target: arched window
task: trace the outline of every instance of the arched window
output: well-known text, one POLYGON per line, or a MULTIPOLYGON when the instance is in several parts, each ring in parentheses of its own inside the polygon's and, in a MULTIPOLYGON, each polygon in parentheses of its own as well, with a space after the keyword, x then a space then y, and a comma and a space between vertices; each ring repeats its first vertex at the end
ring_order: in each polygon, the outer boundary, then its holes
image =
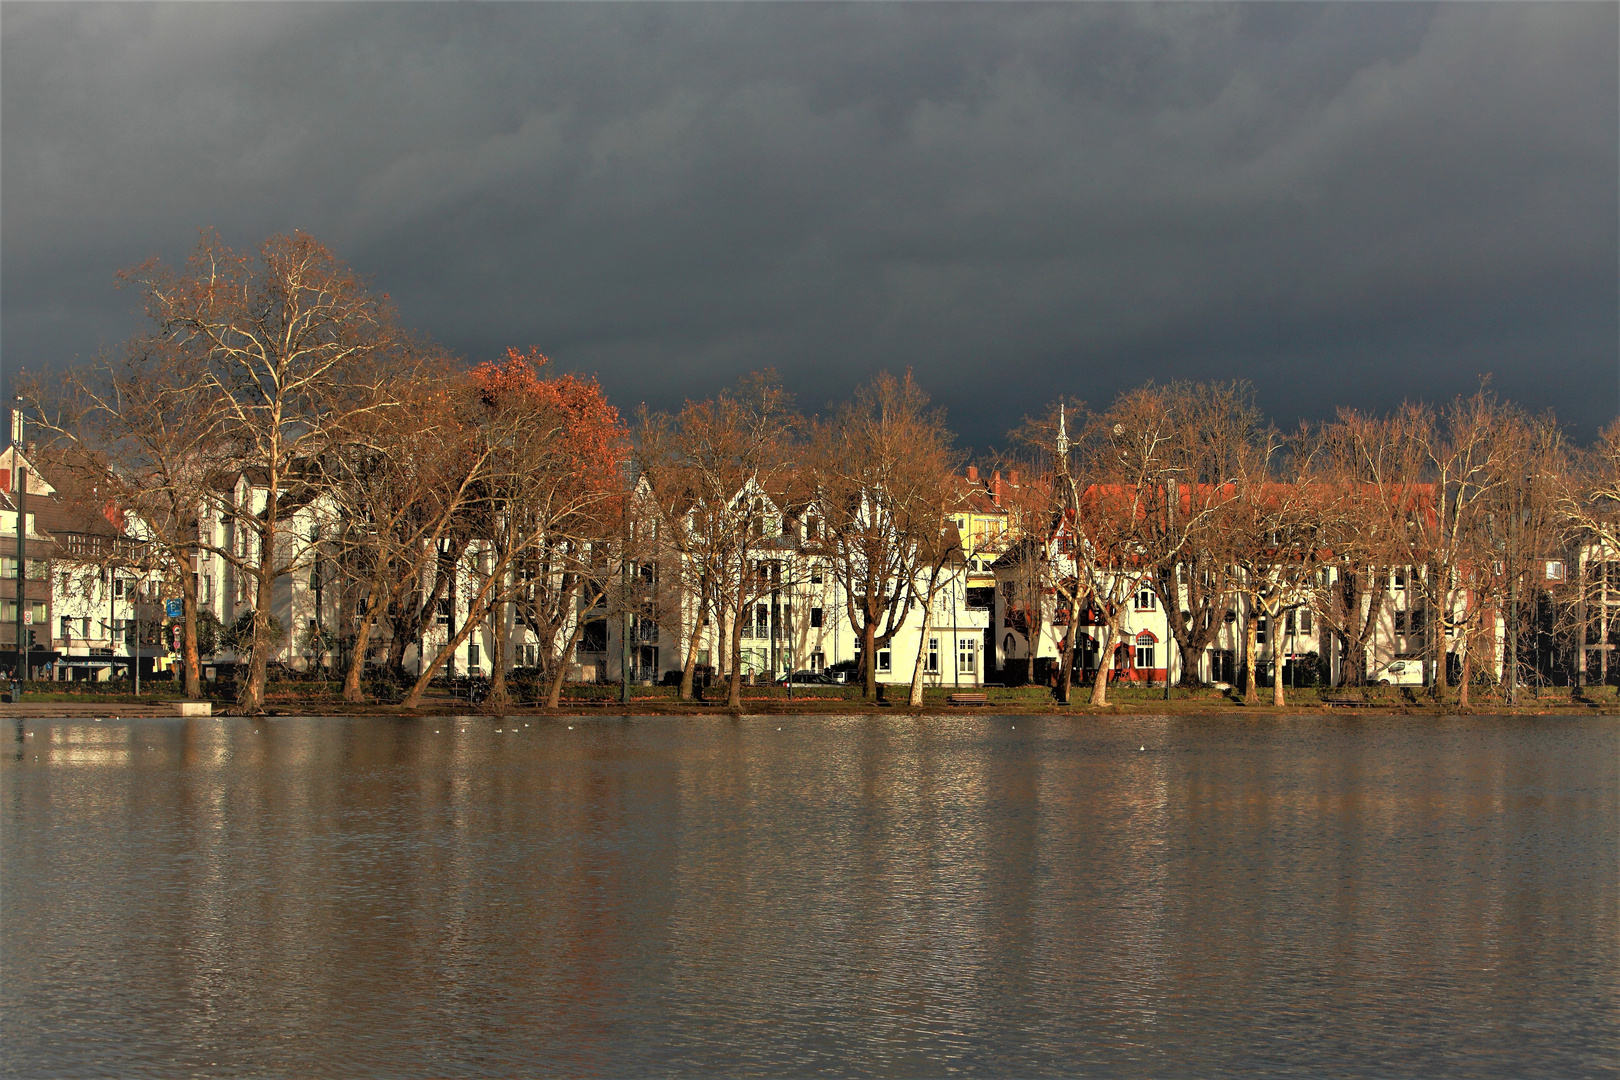
POLYGON ((1152 669, 1156 667, 1155 658, 1155 649, 1156 637, 1150 632, 1144 630, 1137 635, 1135 642, 1136 649, 1135 666, 1140 669, 1152 669))

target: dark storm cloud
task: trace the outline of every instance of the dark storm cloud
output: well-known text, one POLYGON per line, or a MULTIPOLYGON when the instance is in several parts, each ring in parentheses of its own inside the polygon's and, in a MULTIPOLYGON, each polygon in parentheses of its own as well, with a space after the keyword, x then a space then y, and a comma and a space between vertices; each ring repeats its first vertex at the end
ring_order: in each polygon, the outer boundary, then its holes
POLYGON ((1612 5, 805 5, 777 6, 6 6, 3 35, 3 343, 6 368, 67 362, 131 332, 133 297, 111 290, 112 272, 154 253, 181 259, 205 224, 245 247, 278 230, 307 229, 396 298, 405 319, 476 360, 511 344, 537 344, 566 368, 598 372, 619 405, 675 405, 757 367, 777 366, 809 407, 819 407, 876 367, 914 367, 968 441, 981 447, 1057 392, 1100 402, 1143 379, 1252 377, 1278 421, 1469 391, 1486 371, 1500 390, 1587 433, 1615 415, 1619 388, 1616 8, 1612 5))

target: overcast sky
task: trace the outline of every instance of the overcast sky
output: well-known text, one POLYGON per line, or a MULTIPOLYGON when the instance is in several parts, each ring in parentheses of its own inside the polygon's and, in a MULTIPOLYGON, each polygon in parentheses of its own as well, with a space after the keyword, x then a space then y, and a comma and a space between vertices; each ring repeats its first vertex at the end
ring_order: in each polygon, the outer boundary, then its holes
POLYGON ((967 446, 1002 445, 1008 427, 1061 392, 1098 404, 1149 378, 1251 378, 1278 423, 1471 392, 1484 372, 1507 397, 1556 412, 1582 440, 1620 411, 1620 131, 1616 4, 594 5, 54 5, 5 4, 0 28, 0 356, 6 372, 83 359, 139 329, 134 296, 114 289, 114 272, 152 255, 183 261, 203 225, 248 248, 276 231, 307 230, 396 300, 403 319, 474 361, 535 344, 563 369, 597 373, 620 409, 675 407, 761 367, 777 367, 806 409, 822 409, 873 370, 914 368, 967 446))

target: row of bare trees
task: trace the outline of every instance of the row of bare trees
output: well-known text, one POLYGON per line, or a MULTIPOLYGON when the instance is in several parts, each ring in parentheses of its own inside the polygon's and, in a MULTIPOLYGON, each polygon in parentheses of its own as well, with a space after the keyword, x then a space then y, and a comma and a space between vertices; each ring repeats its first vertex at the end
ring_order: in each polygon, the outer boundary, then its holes
MULTIPOLYGON (((829 589, 859 642, 867 694, 877 690, 873 658, 917 618, 925 641, 940 592, 963 567, 961 538, 947 525, 969 491, 943 417, 911 376, 879 375, 822 417, 804 417, 768 371, 673 413, 642 412, 631 431, 593 381, 545 374, 545 356, 515 351, 468 372, 454 356, 400 328, 393 308, 308 235, 276 236, 244 255, 206 232, 186 267, 147 263, 121 276, 143 299, 151 326, 116 353, 25 391, 55 467, 139 522, 143 565, 165 571, 183 599, 186 692, 198 694, 198 559, 218 558, 251 613, 240 706, 262 709, 276 588, 289 574, 308 575, 340 597, 346 696, 358 700, 368 658, 408 683, 411 704, 480 627, 494 633, 492 702, 505 700, 509 626, 536 638, 552 704, 592 609, 639 610, 686 643, 681 695, 692 694, 699 640, 713 632, 732 704, 740 702, 743 644, 759 606, 814 578, 829 589), (406 679, 404 653, 441 625, 440 648, 406 679), (641 573, 654 565, 673 604, 650 605, 641 573)), ((1307 609, 1337 637, 1344 680, 1357 683, 1395 572, 1406 573, 1428 616, 1420 631, 1438 693, 1446 691, 1448 652, 1460 656, 1465 696, 1470 664, 1494 658, 1496 617, 1515 609, 1534 562, 1585 537, 1620 547, 1620 425, 1587 450, 1569 445, 1551 416, 1531 416, 1485 389, 1441 407, 1411 403, 1380 417, 1344 410, 1333 421, 1283 433, 1266 422, 1247 383, 1143 385, 1097 410, 1066 398, 1016 431, 1004 464, 1030 478, 1001 502, 1016 543, 1003 564, 1024 598, 1026 632, 1061 628, 1059 695, 1069 697, 1080 624, 1096 629, 1103 659, 1125 632, 1132 593, 1149 587, 1164 611, 1186 682, 1234 612, 1276 618, 1307 609)), ((1105 701, 1108 663, 1101 661, 1091 697, 1105 701)), ((910 682, 917 699, 923 659, 920 643, 910 682)))
MULTIPOLYGON (((1049 595, 1053 608, 1080 614, 1065 623, 1059 695, 1068 698, 1076 629, 1083 621, 1097 629, 1104 658, 1126 627, 1131 593, 1151 587, 1177 646, 1183 683, 1198 680, 1201 656, 1239 613, 1278 621, 1289 612, 1308 611, 1337 638, 1344 682, 1363 682, 1367 652, 1396 579, 1418 596, 1411 635, 1419 639, 1435 693, 1444 696, 1453 677, 1466 703, 1472 664, 1500 659, 1513 666, 1526 625, 1516 617, 1522 592, 1560 588, 1560 609, 1571 618, 1581 609, 1578 580, 1548 575, 1546 563, 1567 564, 1579 545, 1595 538, 1607 541, 1614 560, 1620 425, 1610 427, 1589 451, 1569 445, 1551 415, 1531 415, 1484 389, 1440 407, 1411 402, 1381 417, 1343 409, 1334 420, 1283 433, 1265 422, 1246 383, 1173 383, 1138 387, 1098 411, 1065 400, 1015 433, 1027 465, 1047 481, 1020 489, 1015 504, 1025 542, 1016 561, 1027 596, 1049 595), (1495 657, 1498 616, 1508 621, 1506 657, 1495 657), (1461 663, 1460 676, 1448 670, 1448 652, 1461 663)), ((1091 700, 1104 702, 1109 664, 1101 662, 1091 700)), ((1257 618, 1247 617, 1245 655, 1255 657, 1257 618)), ((1257 697, 1255 663, 1244 675, 1247 696, 1257 697)), ((1274 700, 1282 703, 1281 677, 1272 679, 1274 700)))
POLYGON ((389 666, 403 674, 403 654, 459 590, 466 596, 466 619, 416 677, 406 699, 414 704, 455 647, 483 621, 504 627, 507 610, 555 639, 589 571, 586 553, 605 536, 622 533, 627 430, 593 381, 541 375, 545 357, 511 351, 504 361, 467 372, 454 357, 400 329, 392 307, 307 235, 273 236, 251 255, 234 252, 206 233, 187 266, 178 270, 153 262, 121 275, 143 297, 151 327, 115 354, 24 390, 53 468, 131 517, 142 547, 141 568, 163 573, 183 600, 186 693, 199 694, 198 560, 217 557, 252 615, 239 703, 246 710, 262 709, 268 661, 279 632, 271 616, 278 584, 293 574, 321 576, 342 599, 343 632, 354 643, 345 674, 345 695, 357 700, 374 625, 388 623, 389 666))
MULTIPOLYGON (((822 585, 840 602, 865 658, 876 657, 920 606, 926 624, 950 563, 961 569, 961 544, 946 522, 960 494, 950 432, 909 371, 903 378, 882 372, 824 418, 803 418, 771 373, 755 375, 710 400, 689 403, 675 415, 642 413, 635 452, 645 498, 677 559, 682 631, 689 641, 680 695, 691 696, 698 637, 711 620, 718 628, 731 705, 739 704, 744 632, 760 601, 792 594, 808 585, 822 585)), ((876 667, 865 661, 862 680, 867 696, 876 693, 876 667)), ((912 698, 921 694, 920 670, 912 672, 912 698)))

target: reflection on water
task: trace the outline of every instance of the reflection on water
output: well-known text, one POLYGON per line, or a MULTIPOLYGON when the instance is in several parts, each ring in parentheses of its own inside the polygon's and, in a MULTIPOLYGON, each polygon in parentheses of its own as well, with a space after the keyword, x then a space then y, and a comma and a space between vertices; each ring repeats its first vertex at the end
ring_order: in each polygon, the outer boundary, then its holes
POLYGON ((1592 718, 1295 720, 1246 724, 1191 718, 748 718, 744 719, 40 721, 0 772, 3 1069, 25 1076, 666 1074, 1053 1075, 1095 1074, 1586 1075, 1614 1069, 1620 1025, 1616 724, 1592 718))

